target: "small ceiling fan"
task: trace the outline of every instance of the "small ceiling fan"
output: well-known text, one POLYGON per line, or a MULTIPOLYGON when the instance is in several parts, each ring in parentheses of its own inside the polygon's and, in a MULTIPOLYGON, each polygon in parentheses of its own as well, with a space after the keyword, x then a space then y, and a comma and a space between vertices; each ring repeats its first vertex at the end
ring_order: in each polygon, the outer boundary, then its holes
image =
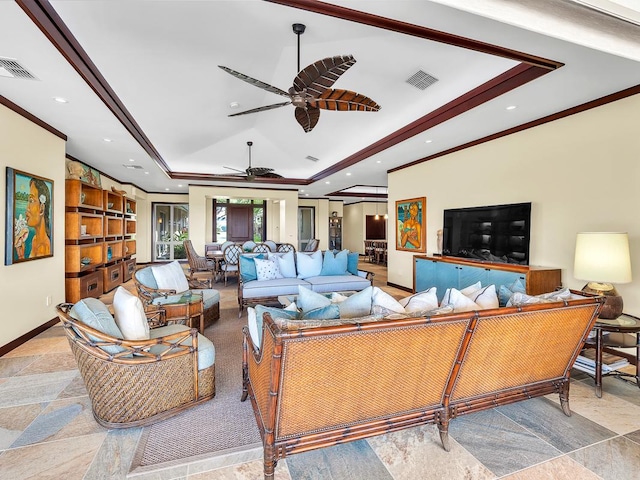
POLYGON ((270 110, 292 104, 295 106, 295 117, 305 132, 310 132, 316 125, 319 119, 321 109, 343 111, 377 111, 381 108, 376 102, 365 96, 349 90, 330 88, 340 76, 350 68, 356 61, 352 55, 330 57, 317 61, 300 71, 300 36, 305 30, 305 25, 296 23, 292 25, 294 33, 298 36, 298 73, 293 82, 293 86, 286 92, 278 88, 224 66, 218 67, 231 75, 266 91, 287 97, 288 101, 260 107, 230 115, 230 117, 270 110))
POLYGON ((249 148, 249 164, 248 168, 243 171, 232 167, 225 166, 223 167, 235 171, 244 176, 246 176, 247 181, 253 181, 256 177, 269 178, 283 178, 282 175, 276 174, 272 168, 260 167, 252 167, 251 158, 251 148, 253 144, 253 141, 248 141, 247 144, 249 148))

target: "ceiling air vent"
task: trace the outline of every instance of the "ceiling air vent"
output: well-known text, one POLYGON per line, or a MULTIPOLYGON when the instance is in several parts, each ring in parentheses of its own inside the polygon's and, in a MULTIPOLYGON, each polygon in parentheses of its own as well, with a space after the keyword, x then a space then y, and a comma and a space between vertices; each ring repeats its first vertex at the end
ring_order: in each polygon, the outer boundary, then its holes
POLYGON ((319 161, 319 159, 315 157, 309 155, 305 157, 305 159, 315 162, 319 161))
POLYGON ((138 165, 127 164, 123 164, 123 168, 124 167, 128 169, 138 169, 140 170, 145 169, 142 166, 138 165))
POLYGON ((412 85, 421 90, 424 90, 438 81, 438 79, 421 70, 420 70, 405 81, 409 84, 412 85))
POLYGON ((0 57, 0 76, 12 78, 17 78, 37 80, 37 78, 32 74, 15 59, 0 57))

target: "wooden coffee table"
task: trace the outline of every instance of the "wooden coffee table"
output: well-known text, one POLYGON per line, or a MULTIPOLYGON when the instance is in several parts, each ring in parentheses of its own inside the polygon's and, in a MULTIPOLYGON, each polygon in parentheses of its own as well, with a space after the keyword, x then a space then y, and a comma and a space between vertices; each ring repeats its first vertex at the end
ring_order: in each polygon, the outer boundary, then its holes
POLYGON ((200 333, 204 333, 204 311, 202 294, 178 294, 171 295, 159 301, 158 304, 165 310, 166 320, 167 323, 178 323, 185 324, 191 328, 196 327, 200 333), (196 323, 195 321, 196 317, 200 320, 196 323))

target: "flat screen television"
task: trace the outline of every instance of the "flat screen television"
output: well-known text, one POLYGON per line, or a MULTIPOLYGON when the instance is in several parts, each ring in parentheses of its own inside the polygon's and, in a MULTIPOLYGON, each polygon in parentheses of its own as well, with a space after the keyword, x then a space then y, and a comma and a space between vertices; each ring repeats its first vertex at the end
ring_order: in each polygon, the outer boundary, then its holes
POLYGON ((443 237, 443 255, 447 255, 478 260, 529 265, 529 255, 531 207, 530 203, 524 203, 453 209, 444 210, 443 237))

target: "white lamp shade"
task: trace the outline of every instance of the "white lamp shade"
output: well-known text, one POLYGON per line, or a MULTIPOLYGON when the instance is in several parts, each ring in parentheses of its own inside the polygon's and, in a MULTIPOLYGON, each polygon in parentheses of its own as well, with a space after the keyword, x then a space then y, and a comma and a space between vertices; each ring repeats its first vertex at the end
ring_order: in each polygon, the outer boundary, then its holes
POLYGON ((585 232, 577 234, 574 267, 574 277, 581 280, 611 283, 628 283, 632 281, 628 236, 627 233, 613 232, 585 232))

